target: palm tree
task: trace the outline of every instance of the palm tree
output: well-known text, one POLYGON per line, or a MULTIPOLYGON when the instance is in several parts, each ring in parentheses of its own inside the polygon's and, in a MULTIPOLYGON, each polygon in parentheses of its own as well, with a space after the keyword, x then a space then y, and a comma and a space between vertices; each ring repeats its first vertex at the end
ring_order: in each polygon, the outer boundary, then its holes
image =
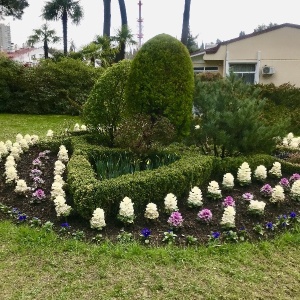
POLYGON ((68 50, 67 43, 67 28, 68 18, 70 18, 74 24, 78 25, 83 16, 83 8, 79 5, 79 1, 71 0, 53 0, 46 2, 45 7, 44 5, 42 16, 47 20, 62 20, 63 32, 63 37, 64 53, 66 56, 68 50))
POLYGON ((39 42, 43 42, 44 54, 45 59, 49 58, 48 57, 49 52, 49 48, 48 44, 51 43, 55 43, 59 41, 60 39, 60 37, 56 36, 56 34, 55 30, 50 30, 47 24, 43 24, 41 28, 39 29, 34 29, 34 34, 28 37, 28 39, 27 43, 31 46, 39 42))
POLYGON ((103 0, 104 10, 104 17, 103 32, 103 36, 105 36, 110 37, 111 19, 111 0, 103 0))
POLYGON ((120 46, 119 52, 116 57, 116 62, 117 62, 124 59, 125 58, 125 54, 126 44, 128 37, 128 34, 130 34, 131 36, 129 37, 132 41, 132 37, 131 33, 129 29, 128 28, 127 14, 126 9, 125 0, 118 0, 119 4, 121 19, 121 29, 122 30, 118 31, 118 35, 119 39, 118 38, 119 44, 119 48, 120 46))
POLYGON ((117 42, 118 44, 118 51, 116 55, 115 62, 117 62, 124 59, 125 57, 125 50, 127 45, 135 45, 138 43, 134 40, 134 36, 131 31, 128 27, 127 25, 123 25, 119 31, 118 29, 116 36, 113 37, 112 40, 117 42))
POLYGON ((185 45, 187 45, 189 30, 189 26, 190 12, 191 0, 185 0, 185 4, 183 18, 182 31, 181 38, 181 42, 185 45))

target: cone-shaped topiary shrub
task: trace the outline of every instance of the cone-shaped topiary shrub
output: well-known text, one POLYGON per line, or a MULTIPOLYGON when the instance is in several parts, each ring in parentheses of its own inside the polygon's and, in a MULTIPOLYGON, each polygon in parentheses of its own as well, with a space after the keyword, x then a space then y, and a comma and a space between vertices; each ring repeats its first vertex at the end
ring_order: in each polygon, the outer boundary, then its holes
POLYGON ((160 34, 146 42, 138 52, 133 60, 126 90, 126 102, 128 114, 133 117, 137 114, 141 114, 150 115, 154 123, 161 117, 165 117, 169 119, 171 123, 175 128, 177 136, 179 138, 189 134, 191 118, 192 118, 192 107, 194 88, 194 76, 192 63, 187 49, 182 43, 172 36, 165 34, 160 34))

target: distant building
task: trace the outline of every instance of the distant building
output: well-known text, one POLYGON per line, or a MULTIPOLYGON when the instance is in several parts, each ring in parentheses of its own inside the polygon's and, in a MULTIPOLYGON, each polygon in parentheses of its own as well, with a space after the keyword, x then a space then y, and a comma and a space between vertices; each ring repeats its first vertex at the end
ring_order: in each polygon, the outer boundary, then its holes
POLYGON ((10 27, 9 25, 1 24, 0 25, 0 47, 1 51, 10 51, 12 46, 11 39, 11 34, 10 27))
MULTIPOLYGON (((17 61, 25 65, 32 66, 38 64, 39 60, 44 58, 44 51, 43 47, 37 48, 28 47, 17 49, 17 47, 15 47, 15 49, 7 53, 8 58, 13 59, 11 60, 17 61)), ((49 53, 49 57, 52 57, 51 53, 50 55, 49 53)))

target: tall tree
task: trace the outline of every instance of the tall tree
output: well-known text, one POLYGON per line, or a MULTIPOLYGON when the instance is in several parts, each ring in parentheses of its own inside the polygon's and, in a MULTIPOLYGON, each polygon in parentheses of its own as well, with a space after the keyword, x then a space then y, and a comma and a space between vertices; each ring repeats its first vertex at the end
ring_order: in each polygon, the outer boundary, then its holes
POLYGON ((39 42, 43 42, 44 54, 45 59, 47 59, 49 55, 49 43, 55 43, 59 41, 60 39, 60 37, 56 36, 56 34, 55 30, 50 30, 47 24, 43 24, 41 28, 39 29, 34 29, 34 34, 28 37, 28 41, 27 43, 31 46, 39 42))
POLYGON ((74 24, 78 25, 83 16, 83 8, 79 4, 80 0, 79 1, 71 0, 54 0, 46 2, 46 3, 43 9, 43 17, 47 20, 61 20, 63 28, 63 36, 64 54, 66 55, 68 50, 67 33, 67 29, 68 19, 70 18, 74 24))
POLYGON ((191 0, 185 0, 185 3, 183 17, 182 31, 181 38, 181 42, 185 45, 187 45, 189 30, 189 26, 190 12, 191 0))
POLYGON ((103 0, 104 10, 104 17, 103 32, 103 36, 105 36, 110 37, 111 19, 111 0, 103 0))
POLYGON ((24 12, 24 9, 29 6, 28 1, 26 0, 0 0, 0 20, 5 16, 11 16, 18 19, 21 19, 24 12))
POLYGON ((112 38, 112 40, 116 41, 118 44, 118 52, 117 52, 115 61, 118 62, 121 60, 123 60, 125 57, 125 50, 127 45, 135 45, 138 43, 134 40, 134 36, 131 31, 128 27, 127 25, 123 25, 120 30, 117 31, 117 35, 112 38))

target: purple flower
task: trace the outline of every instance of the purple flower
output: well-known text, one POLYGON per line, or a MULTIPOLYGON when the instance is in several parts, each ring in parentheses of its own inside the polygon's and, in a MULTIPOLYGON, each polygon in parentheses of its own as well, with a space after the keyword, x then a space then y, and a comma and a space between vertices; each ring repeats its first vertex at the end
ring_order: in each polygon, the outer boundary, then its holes
POLYGON ((296 173, 295 173, 290 177, 289 181, 292 183, 298 180, 300 180, 300 174, 296 173))
POLYGON ((291 216, 289 217, 293 219, 296 218, 296 213, 295 212, 291 212, 289 216, 291 216))
POLYGON ((282 178, 279 183, 279 184, 285 191, 289 190, 290 186, 289 180, 286 178, 282 178))
POLYGON ((44 151, 39 153, 38 159, 39 158, 43 158, 47 159, 50 158, 46 155, 51 152, 49 151, 51 150, 46 150, 44 151))
POLYGON ((202 210, 198 212, 197 216, 199 220, 207 222, 211 221, 212 217, 212 212, 208 209, 202 209, 202 210))
POLYGON ((266 227, 268 229, 273 230, 274 228, 274 226, 272 222, 267 222, 266 227))
POLYGON ((220 233, 218 232, 212 232, 211 235, 214 239, 218 239, 220 237, 220 233))
POLYGON ((18 221, 26 221, 27 216, 24 214, 19 214, 18 217, 18 221))
POLYGON ((253 200, 253 194, 248 192, 246 194, 245 192, 242 196, 243 199, 247 201, 253 200))
POLYGON ((38 158, 37 158, 33 160, 32 164, 36 166, 41 166, 42 164, 41 160, 38 158))
POLYGON ((224 200, 222 204, 223 204, 224 207, 233 206, 233 207, 235 206, 235 202, 233 198, 231 196, 227 196, 224 200))
POLYGON ((260 190, 261 194, 265 197, 271 197, 273 191, 272 187, 268 184, 265 184, 260 190))
POLYGON ((145 238, 147 238, 151 235, 151 231, 147 228, 143 228, 141 231, 141 235, 145 238))
POLYGON ((65 228, 69 228, 71 226, 66 222, 64 223, 63 224, 62 222, 61 227, 65 228))
POLYGON ((43 190, 42 189, 38 189, 31 195, 34 197, 40 200, 45 198, 46 196, 43 190))
POLYGON ((177 211, 173 212, 172 212, 167 222, 173 227, 181 227, 183 222, 183 219, 181 213, 177 211))
POLYGON ((43 182, 45 181, 41 178, 37 176, 35 177, 33 177, 33 179, 34 183, 39 184, 45 183, 43 182))
POLYGON ((32 169, 30 173, 30 176, 33 177, 40 177, 42 175, 42 171, 38 169, 32 169))

